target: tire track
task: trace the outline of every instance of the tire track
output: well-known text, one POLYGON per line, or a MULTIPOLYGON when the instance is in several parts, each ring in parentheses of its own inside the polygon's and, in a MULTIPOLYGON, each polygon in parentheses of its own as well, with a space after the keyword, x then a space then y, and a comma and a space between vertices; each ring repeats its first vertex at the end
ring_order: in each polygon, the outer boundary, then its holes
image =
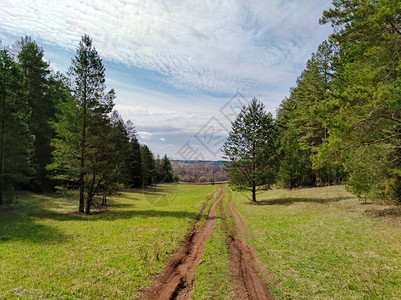
MULTIPOLYGON (((207 220, 202 228, 197 228, 195 223, 191 232, 181 244, 163 271, 155 279, 152 286, 142 294, 141 299, 157 300, 176 299, 184 299, 188 298, 189 293, 192 289, 194 280, 194 273, 201 260, 205 244, 211 235, 213 231, 214 220, 216 215, 216 205, 220 202, 224 195, 223 190, 219 187, 215 194, 217 196, 219 191, 220 194, 211 207, 208 213, 207 220)), ((200 213, 200 216, 202 214, 207 204, 205 204, 200 213)))
POLYGON ((230 266, 232 272, 234 276, 236 293, 239 299, 264 300, 270 300, 274 299, 267 286, 259 277, 259 272, 254 263, 257 257, 255 252, 244 239, 240 235, 246 230, 233 204, 234 194, 233 192, 229 204, 229 211, 235 221, 236 231, 234 234, 229 234, 228 239, 229 248, 230 266))

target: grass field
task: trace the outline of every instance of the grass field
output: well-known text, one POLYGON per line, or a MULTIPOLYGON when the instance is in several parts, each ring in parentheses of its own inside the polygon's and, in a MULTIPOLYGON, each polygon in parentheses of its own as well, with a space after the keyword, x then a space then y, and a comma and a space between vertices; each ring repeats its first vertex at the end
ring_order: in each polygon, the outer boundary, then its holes
POLYGON ((22 194, 19 198, 19 208, 0 212, 0 298, 54 298, 80 299, 117 298, 129 298, 136 297, 141 289, 150 285, 152 281, 152 276, 161 270, 172 252, 179 244, 207 197, 215 191, 216 186, 204 185, 177 185, 168 187, 177 193, 167 197, 165 187, 149 190, 145 193, 138 192, 124 193, 111 199, 108 210, 88 216, 76 213, 77 200, 69 195, 60 193, 49 195, 22 194))
POLYGON ((235 206, 245 222, 247 229, 246 238, 259 254, 269 273, 269 287, 277 299, 401 299, 401 226, 396 221, 385 218, 372 218, 372 211, 383 212, 391 209, 384 210, 380 207, 373 205, 363 205, 341 186, 320 188, 293 190, 292 191, 274 190, 259 195, 260 202, 254 206, 244 195, 236 194, 235 206))
MULTIPOLYGON (((38 195, 29 193, 20 194, 18 207, 0 212, 0 299, 38 299, 43 298, 62 299, 137 298, 143 289, 150 286, 154 275, 160 272, 204 206, 205 210, 197 226, 204 224, 207 213, 212 204, 211 195, 216 193, 217 186, 203 185, 169 185, 136 192, 123 193, 109 200, 109 209, 88 216, 76 213, 77 201, 71 194, 38 195)), ((260 269, 267 272, 264 277, 276 299, 401 299, 401 218, 397 207, 363 204, 341 186, 323 188, 269 191, 259 195, 258 204, 251 204, 244 195, 236 192, 234 204, 246 227, 244 237, 254 247, 260 258, 260 269)), ((236 299, 233 289, 233 275, 230 270, 230 258, 228 253, 227 236, 234 231, 234 223, 227 206, 231 195, 230 189, 224 185, 225 196, 218 206, 212 235, 206 243, 201 262, 196 271, 192 299, 236 299)))

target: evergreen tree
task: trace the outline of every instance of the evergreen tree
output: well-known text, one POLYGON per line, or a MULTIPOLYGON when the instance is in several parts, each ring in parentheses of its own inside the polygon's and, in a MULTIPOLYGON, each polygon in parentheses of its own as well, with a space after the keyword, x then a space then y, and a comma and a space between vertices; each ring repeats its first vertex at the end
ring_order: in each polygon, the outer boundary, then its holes
POLYGON ((147 145, 141 145, 140 148, 142 165, 143 179, 143 186, 149 185, 153 185, 154 183, 155 164, 155 160, 153 154, 150 150, 147 145))
POLYGON ((129 146, 129 152, 127 158, 127 166, 129 177, 129 186, 133 188, 139 188, 143 186, 144 178, 143 179, 142 161, 141 154, 140 145, 136 136, 136 132, 135 132, 131 123, 128 123, 128 127, 133 129, 130 137, 129 146))
POLYGON ((92 157, 89 161, 91 165, 88 169, 91 171, 92 179, 89 187, 87 199, 87 209, 90 209, 91 202, 95 195, 100 193, 103 197, 102 205, 106 205, 106 197, 121 189, 124 185, 128 184, 129 179, 125 161, 125 159, 128 155, 129 147, 129 140, 127 128, 117 111, 113 111, 110 118, 110 123, 99 127, 103 129, 98 135, 98 145, 92 148, 97 150, 92 153, 92 157))
POLYGON ((292 187, 294 183, 288 182, 295 179, 288 173, 292 170, 297 170, 300 172, 297 176, 296 185, 311 186, 329 184, 340 180, 337 168, 318 154, 324 141, 329 136, 328 127, 328 116, 331 110, 327 110, 327 93, 331 91, 332 87, 332 80, 333 72, 331 66, 334 51, 331 43, 324 41, 318 48, 318 50, 307 63, 306 68, 297 80, 297 84, 295 88, 291 89, 291 93, 289 98, 284 99, 278 110, 277 117, 277 125, 281 138, 280 155, 281 153, 281 178, 285 186, 292 187), (291 166, 287 159, 290 157, 295 166, 291 166), (298 153, 296 160, 294 156, 294 150, 298 153), (292 141, 289 140, 289 136, 292 136, 292 141), (299 146, 300 150, 295 148, 299 146), (295 145, 294 139, 297 141, 295 145))
POLYGON ((271 113, 266 113, 263 103, 254 98, 248 106, 244 106, 233 123, 229 136, 223 147, 224 157, 229 160, 228 169, 229 174, 232 184, 236 185, 238 189, 243 190, 251 189, 252 193, 252 201, 256 203, 256 187, 263 185, 268 186, 275 182, 276 167, 275 166, 275 144, 276 134, 274 126, 274 122, 271 113))
POLYGON ((42 191, 51 189, 51 183, 48 178, 48 172, 45 167, 50 163, 52 148, 49 141, 54 137, 54 131, 50 124, 50 122, 55 120, 55 100, 49 92, 49 87, 48 76, 50 72, 48 63, 44 61, 44 50, 36 44, 30 37, 24 37, 17 43, 19 51, 17 58, 20 66, 24 75, 24 88, 27 101, 31 111, 29 122, 29 126, 30 134, 34 136, 34 149, 32 162, 35 173, 30 186, 36 191, 42 191))
POLYGON ((33 137, 29 134, 28 124, 31 112, 22 92, 23 88, 23 76, 19 67, 11 58, 7 50, 3 49, 0 52, 0 108, 1 112, 0 117, 0 205, 11 199, 5 199, 8 191, 15 189, 18 185, 27 181, 31 173, 30 165, 30 161, 32 150, 33 137))
POLYGON ((295 129, 296 128, 291 127, 286 130, 284 134, 281 138, 281 144, 279 150, 280 160, 280 164, 279 175, 280 179, 283 183, 285 188, 289 188, 291 189, 304 184, 305 182, 304 174, 305 166, 305 159, 306 153, 301 149, 299 145, 298 134, 295 129))
POLYGON ((160 163, 160 170, 162 181, 167 183, 175 181, 174 180, 174 176, 172 168, 171 162, 167 155, 164 155, 160 163))
POLYGON ((164 179, 161 167, 161 161, 160 156, 158 153, 155 159, 155 165, 153 179, 153 183, 155 183, 156 184, 164 181, 164 179))
POLYGON ((79 187, 79 181, 80 163, 79 165, 80 150, 79 146, 80 140, 80 119, 78 101, 72 96, 72 92, 70 87, 70 83, 68 79, 60 74, 56 74, 52 81, 52 94, 57 100, 56 109, 57 107, 56 121, 51 123, 56 133, 56 137, 50 142, 53 148, 52 161, 48 166, 48 170, 52 173, 54 179, 69 186, 79 187))
POLYGON ((112 109, 115 95, 113 90, 105 94, 105 70, 101 60, 89 37, 83 36, 69 70, 71 81, 73 97, 62 104, 61 111, 56 127, 57 137, 53 143, 54 147, 54 162, 53 167, 63 169, 73 180, 78 182, 79 188, 79 211, 84 212, 86 195, 86 213, 89 213, 93 197, 97 190, 96 187, 97 173, 100 163, 95 161, 101 156, 101 149, 106 148, 104 135, 108 133, 109 120, 108 116, 112 109))
POLYGON ((399 192, 401 188, 401 104, 400 100, 401 90, 400 62, 401 52, 401 21, 400 17, 401 3, 395 0, 377 1, 358 1, 345 0, 333 2, 333 8, 323 13, 322 23, 331 23, 335 30, 331 38, 337 44, 338 50, 333 65, 334 74, 333 87, 325 104, 327 110, 331 111, 329 126, 330 135, 321 157, 339 161, 346 166, 349 176, 349 184, 357 194, 370 197, 391 197, 401 201, 399 192))

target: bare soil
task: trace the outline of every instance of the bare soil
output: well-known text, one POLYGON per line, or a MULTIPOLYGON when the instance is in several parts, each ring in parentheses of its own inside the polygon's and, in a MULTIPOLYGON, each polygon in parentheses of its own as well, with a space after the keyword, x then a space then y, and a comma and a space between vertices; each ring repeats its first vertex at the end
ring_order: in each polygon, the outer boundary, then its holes
MULTIPOLYGON (((217 192, 221 194, 211 207, 208 213, 207 220, 202 228, 198 228, 195 223, 191 232, 187 236, 180 246, 175 252, 166 267, 155 279, 152 286, 143 293, 141 299, 163 300, 170 299, 188 299, 193 286, 195 271, 201 260, 205 244, 211 235, 213 231, 214 220, 216 215, 216 207, 223 197, 223 193, 220 187, 214 195, 217 196, 217 192)), ((199 216, 203 214, 206 204, 200 211, 199 216)), ((198 218, 198 223, 201 218, 198 218)))

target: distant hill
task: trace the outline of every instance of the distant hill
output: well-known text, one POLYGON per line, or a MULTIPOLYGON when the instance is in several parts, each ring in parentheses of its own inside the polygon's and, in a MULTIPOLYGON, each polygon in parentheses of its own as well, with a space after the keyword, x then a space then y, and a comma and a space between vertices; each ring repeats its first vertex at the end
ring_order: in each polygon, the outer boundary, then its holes
POLYGON ((179 162, 187 164, 190 164, 203 163, 217 166, 221 166, 224 165, 225 161, 221 160, 216 161, 206 160, 170 160, 173 162, 179 162))
POLYGON ((211 183, 224 181, 228 181, 227 174, 224 167, 224 161, 193 160, 171 160, 174 174, 178 176, 179 181, 183 182, 202 183, 211 182, 211 183))

